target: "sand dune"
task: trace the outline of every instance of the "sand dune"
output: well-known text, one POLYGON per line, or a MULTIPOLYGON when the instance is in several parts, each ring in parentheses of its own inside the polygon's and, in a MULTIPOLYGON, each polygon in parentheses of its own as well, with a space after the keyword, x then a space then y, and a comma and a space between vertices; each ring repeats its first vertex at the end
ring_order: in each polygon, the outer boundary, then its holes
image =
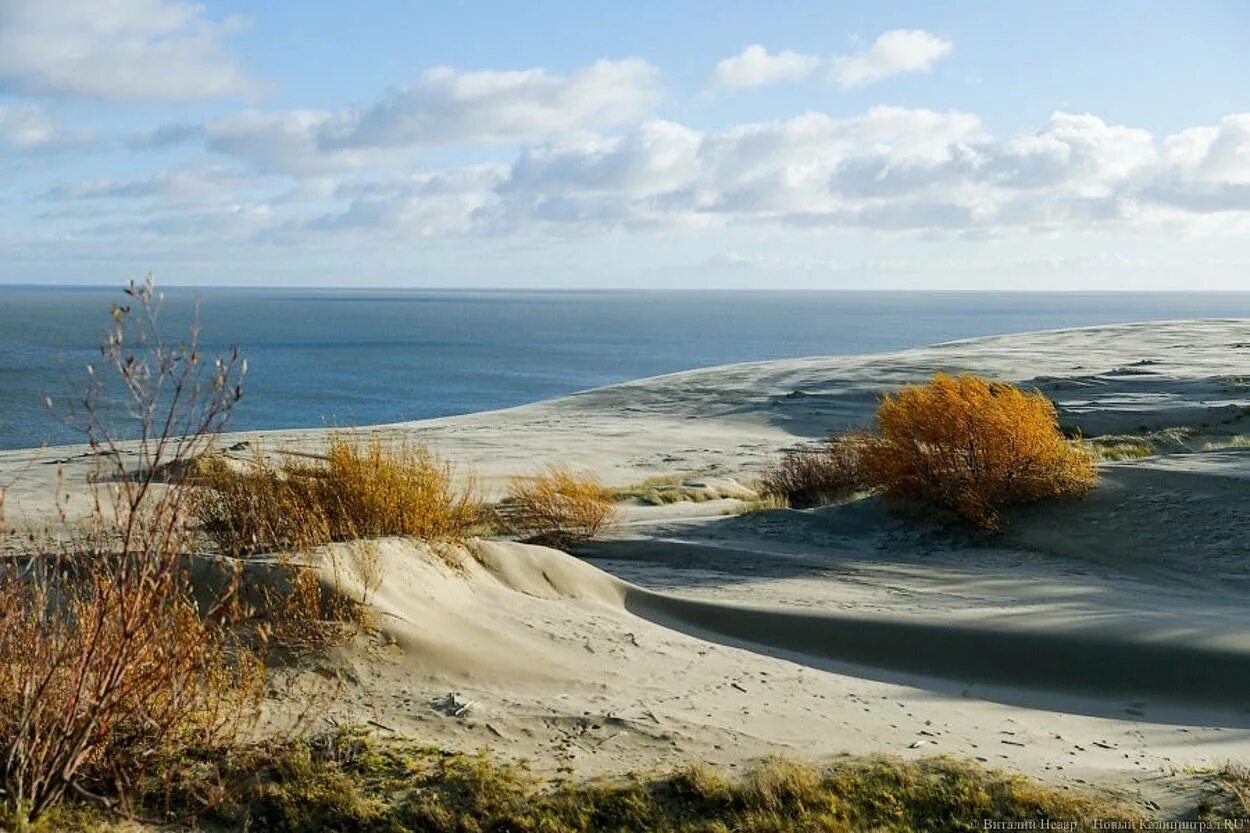
MULTIPOLYGON (((874 500, 811 511, 778 510, 734 517, 734 500, 630 508, 620 533, 570 555, 504 541, 481 542, 454 568, 408 541, 375 542, 384 580, 371 599, 381 629, 327 655, 317 667, 288 669, 294 680, 340 680, 326 717, 368 721, 458 748, 489 747, 548 769, 603 772, 704 758, 730 765, 760 754, 948 753, 1057 778, 1114 784, 1162 804, 1178 770, 1250 757, 1250 715, 1241 696, 1250 681, 1250 514, 1244 510, 1250 478, 1250 321, 1207 321, 1119 326, 996 337, 876 356, 826 357, 713 368, 634 382, 504 411, 381 427, 382 436, 425 441, 479 476, 489 495, 507 478, 555 460, 586 467, 619 487, 653 476, 716 476, 747 483, 783 449, 868 420, 880 392, 939 370, 975 372, 1039 387, 1057 401, 1063 423, 1090 437, 1113 435, 1151 456, 1102 466, 1100 486, 1087 500, 1029 508, 1009 517, 1007 534, 991 539, 893 517, 874 500)), ((15 482, 7 504, 10 520, 35 519, 50 509, 60 469, 77 505, 91 460, 83 448, 0 453, 0 482, 15 482)), ((261 442, 270 453, 320 454, 326 432, 284 431, 226 437, 241 457, 261 442)))

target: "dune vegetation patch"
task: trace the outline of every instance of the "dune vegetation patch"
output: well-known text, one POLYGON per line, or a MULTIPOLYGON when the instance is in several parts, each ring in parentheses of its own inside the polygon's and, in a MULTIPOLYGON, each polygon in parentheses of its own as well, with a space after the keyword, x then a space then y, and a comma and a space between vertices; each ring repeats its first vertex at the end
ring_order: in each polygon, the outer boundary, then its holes
POLYGON ((1091 455, 1100 461, 1109 462, 1118 462, 1145 458, 1156 453, 1155 448, 1146 438, 1132 435, 1106 435, 1085 440, 1085 446, 1091 455))
POLYGON ((429 541, 458 541, 472 534, 483 521, 482 507, 472 486, 461 485, 452 467, 425 447, 405 442, 385 443, 380 437, 359 438, 348 435, 331 435, 325 459, 289 457, 274 465, 257 449, 250 464, 241 470, 222 465, 201 465, 194 514, 200 527, 222 553, 233 556, 280 551, 296 551, 327 543, 397 535, 429 541))
POLYGON ((843 500, 866 488, 862 455, 868 438, 864 435, 852 434, 848 435, 832 435, 820 444, 787 451, 777 463, 762 475, 761 486, 764 494, 783 498, 789 506, 799 509, 827 505, 843 500))
MULTIPOLYGON (((112 322, 84 395, 70 399, 63 420, 83 433, 95 456, 90 516, 79 528, 52 528, 47 536, 24 539, 20 550, 0 560, 0 829, 24 829, 72 799, 124 807, 137 781, 160 782, 167 771, 163 761, 192 745, 218 750, 230 747, 255 724, 264 690, 263 640, 248 606, 241 601, 239 575, 227 565, 194 559, 194 532, 187 520, 190 495, 185 462, 207 452, 242 394, 241 381, 245 366, 235 350, 214 360, 200 353, 194 328, 186 342, 163 341, 158 332, 159 299, 150 283, 129 285, 127 302, 112 308, 112 322), (135 415, 129 439, 113 418, 118 411, 135 415)), ((218 770, 210 764, 204 771, 206 787, 218 770)))
POLYGON ((1228 763, 1221 767, 1214 773, 1211 792, 1200 802, 1197 813, 1198 820, 1218 826, 1223 822, 1250 818, 1250 768, 1242 764, 1228 763))
POLYGON ((1085 494, 1096 482, 1095 462, 1079 441, 1069 440, 1060 432, 1055 405, 1038 391, 1027 392, 1007 383, 989 381, 972 375, 950 376, 938 373, 928 384, 908 386, 883 398, 876 415, 875 429, 862 454, 864 478, 888 499, 916 501, 941 507, 976 525, 990 529, 998 528, 1001 510, 1009 506, 1085 494))
POLYGON ((871 431, 831 436, 823 446, 790 452, 762 478, 767 491, 785 496, 796 507, 828 504, 862 489, 881 494, 889 500, 936 507, 976 526, 991 530, 999 527, 1001 510, 1013 505, 1084 495, 1096 482, 1095 458, 1079 439, 1067 439, 1059 429, 1056 408, 1043 394, 971 375, 951 376, 937 373, 927 384, 907 386, 882 398, 871 431))
POLYGON ((499 526, 529 542, 559 547, 595 538, 613 526, 619 518, 615 495, 592 472, 576 472, 566 467, 553 465, 533 476, 514 477, 509 483, 506 497, 496 508, 499 526))
POLYGON ((711 470, 656 476, 624 488, 614 489, 612 493, 615 500, 622 502, 634 502, 652 506, 659 506, 686 501, 695 502, 702 502, 713 498, 706 489, 686 487, 685 481, 706 474, 711 474, 711 470))
MULTIPOLYGON (((550 780, 537 777, 522 765, 499 763, 488 757, 450 754, 399 738, 383 740, 354 727, 307 739, 261 744, 240 750, 233 760, 240 773, 254 773, 250 778, 230 778, 238 789, 209 810, 203 821, 210 826, 289 833, 311 830, 349 830, 367 833, 498 831, 709 833, 738 830, 790 832, 819 830, 856 831, 978 830, 984 819, 1025 822, 1045 820, 1072 824, 1073 830, 1093 830, 1096 820, 1127 822, 1140 820, 1105 797, 1049 787, 1025 778, 939 758, 908 762, 891 759, 846 760, 823 766, 769 759, 733 778, 701 763, 667 774, 632 775, 598 780, 550 780)), ((194 794, 199 776, 195 756, 190 754, 174 779, 180 794, 194 794)))

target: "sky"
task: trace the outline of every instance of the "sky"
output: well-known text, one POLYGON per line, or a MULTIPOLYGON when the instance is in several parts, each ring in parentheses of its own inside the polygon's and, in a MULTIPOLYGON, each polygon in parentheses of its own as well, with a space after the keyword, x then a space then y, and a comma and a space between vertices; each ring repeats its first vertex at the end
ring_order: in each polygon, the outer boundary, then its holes
POLYGON ((546 2, 439 2, 283 0, 190 3, 177 0, 0 0, 0 283, 113 284, 150 274, 163 284, 463 287, 652 288, 1250 290, 1250 4, 1242 2, 881 2, 546 2))

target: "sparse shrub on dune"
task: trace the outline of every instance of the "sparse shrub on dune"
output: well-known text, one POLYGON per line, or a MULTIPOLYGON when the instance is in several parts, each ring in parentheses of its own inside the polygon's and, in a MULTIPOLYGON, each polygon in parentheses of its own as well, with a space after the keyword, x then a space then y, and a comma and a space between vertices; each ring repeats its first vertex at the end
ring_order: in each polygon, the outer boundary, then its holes
POLYGON ((302 550, 325 543, 394 535, 409 536, 428 541, 456 541, 470 534, 481 519, 481 507, 472 487, 459 485, 451 466, 422 446, 403 442, 389 445, 376 436, 365 440, 340 435, 331 437, 324 461, 290 457, 275 466, 258 451, 245 471, 236 471, 223 466, 209 467, 200 481, 202 488, 194 510, 201 526, 220 551, 233 555, 302 550))
POLYGON ((921 502, 943 508, 982 528, 997 529, 1001 510, 1009 506, 1042 500, 1083 495, 1096 483, 1095 462, 1080 442, 1066 439, 1059 429, 1055 407, 1041 392, 1027 392, 1009 384, 989 381, 973 375, 952 376, 939 374, 926 384, 909 386, 884 397, 877 412, 875 430, 861 452, 860 472, 865 481, 890 499, 921 502))
POLYGON ((561 546, 594 538, 612 526, 618 518, 613 492, 603 486, 599 479, 589 472, 576 473, 566 467, 553 465, 534 477, 515 477, 509 485, 506 499, 500 505, 497 511, 503 527, 533 543, 561 546))
POLYGON ((159 474, 187 470, 178 464, 208 450, 239 396, 243 364, 235 353, 210 363, 197 350, 194 330, 188 343, 162 342, 156 327, 159 303, 150 282, 129 288, 130 303, 113 309, 114 326, 101 348, 101 370, 66 421, 84 433, 99 464, 90 521, 82 530, 58 529, 0 561, 0 827, 21 829, 68 797, 97 799, 102 791, 114 807, 126 807, 130 788, 138 779, 161 780, 162 761, 192 745, 213 750, 227 744, 255 717, 264 682, 260 659, 249 647, 247 611, 238 601, 237 574, 226 568, 217 580, 192 586, 191 532, 186 521, 189 489, 183 476, 159 474), (136 441, 121 441, 108 415, 119 402, 138 417, 136 441))
POLYGON ((861 456, 867 438, 861 434, 832 435, 821 445, 790 450, 783 455, 779 462, 765 473, 761 479, 763 493, 785 498, 792 508, 807 508, 829 504, 848 497, 865 486, 861 470, 861 456))

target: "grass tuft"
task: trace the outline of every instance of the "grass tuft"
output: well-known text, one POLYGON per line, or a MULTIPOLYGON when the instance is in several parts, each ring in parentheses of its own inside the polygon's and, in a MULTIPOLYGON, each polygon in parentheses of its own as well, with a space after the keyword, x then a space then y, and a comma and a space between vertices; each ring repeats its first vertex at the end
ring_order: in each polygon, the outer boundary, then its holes
POLYGON ((197 480, 202 486, 194 510, 201 527, 221 552, 234 556, 280 551, 296 551, 327 543, 395 535, 408 536, 427 541, 456 541, 468 536, 481 521, 481 506, 472 487, 458 486, 453 469, 423 446, 406 443, 387 445, 376 436, 366 440, 332 435, 325 460, 314 461, 288 458, 280 465, 271 465, 258 449, 246 471, 236 471, 222 465, 204 465, 197 480))
POLYGON ((591 539, 610 528, 618 519, 614 496, 591 472, 576 473, 562 466, 551 466, 536 476, 514 478, 509 485, 507 496, 497 509, 502 525, 528 542, 556 546, 562 546, 591 539))

